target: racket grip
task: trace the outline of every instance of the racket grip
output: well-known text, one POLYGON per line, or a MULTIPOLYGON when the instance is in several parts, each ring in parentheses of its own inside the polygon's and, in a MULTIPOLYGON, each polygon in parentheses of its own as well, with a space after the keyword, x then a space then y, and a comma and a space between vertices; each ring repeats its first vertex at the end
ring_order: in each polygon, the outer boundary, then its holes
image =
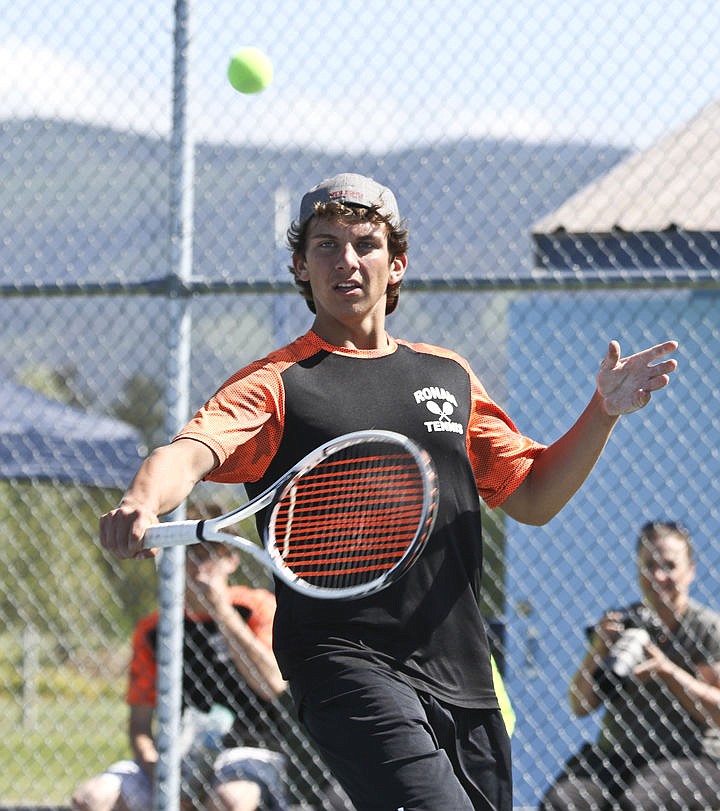
POLYGON ((162 548, 193 544, 200 541, 200 525, 204 522, 195 520, 187 520, 155 525, 148 528, 144 534, 143 543, 143 549, 162 548))

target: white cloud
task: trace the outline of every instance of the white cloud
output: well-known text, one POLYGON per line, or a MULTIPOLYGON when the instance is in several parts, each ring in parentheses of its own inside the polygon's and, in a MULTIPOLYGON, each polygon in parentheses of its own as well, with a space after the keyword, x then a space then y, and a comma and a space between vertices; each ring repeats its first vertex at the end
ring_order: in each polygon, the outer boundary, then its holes
POLYGON ((363 89, 359 97, 346 96, 340 99, 300 97, 286 98, 276 95, 271 88, 261 96, 208 98, 196 103, 203 115, 195 117, 196 137, 212 141, 303 146, 332 151, 383 150, 451 139, 491 137, 537 141, 580 136, 569 127, 562 133, 536 110, 484 110, 479 113, 460 101, 448 102, 438 99, 414 100, 412 104, 395 103, 387 97, 374 98, 363 89))
POLYGON ((59 52, 42 46, 32 46, 21 41, 5 40, 0 46, 0 95, 3 99, 2 114, 4 118, 54 118, 116 127, 122 129, 137 129, 143 132, 167 132, 169 117, 169 99, 155 99, 151 104, 142 102, 142 98, 154 94, 151 88, 134 86, 126 73, 121 77, 94 71, 86 65, 59 52))
MULTIPOLYGON (((310 147, 326 151, 377 151, 450 139, 493 137, 540 142, 563 139, 597 139, 599 130, 589 122, 577 124, 564 117, 552 121, 539 110, 489 107, 470 103, 468 99, 415 98, 411 101, 384 94, 381 85, 375 98, 367 88, 358 88, 358 96, 347 95, 337 98, 298 95, 273 86, 258 95, 242 96, 231 89, 227 83, 209 86, 195 78, 190 96, 190 132, 196 140, 241 144, 310 147)), ((34 47, 26 42, 7 40, 0 45, 0 95, 4 100, 1 114, 5 118, 53 118, 113 127, 151 135, 167 136, 171 126, 170 76, 136 75, 120 68, 113 74, 41 45, 34 47)))

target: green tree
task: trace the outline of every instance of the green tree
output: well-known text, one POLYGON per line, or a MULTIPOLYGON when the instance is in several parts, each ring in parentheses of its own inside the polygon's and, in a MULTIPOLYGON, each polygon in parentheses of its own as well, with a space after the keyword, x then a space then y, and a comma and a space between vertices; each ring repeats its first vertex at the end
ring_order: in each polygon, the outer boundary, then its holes
POLYGON ((148 448, 153 448, 165 441, 165 416, 164 395, 162 387, 155 381, 142 374, 138 373, 131 376, 127 381, 120 396, 116 400, 112 408, 112 415, 138 428, 141 432, 145 443, 148 448))
POLYGON ((97 541, 98 516, 117 502, 118 493, 72 485, 59 486, 51 482, 1 481, 0 486, 0 531, 3 537, 3 566, 0 575, 0 619, 6 628, 30 625, 65 642, 88 644, 116 635, 124 638, 130 631, 135 620, 155 602, 155 573, 153 563, 125 567, 106 557, 97 541))
POLYGON ((83 389, 79 380, 79 373, 76 367, 71 365, 58 369, 54 369, 41 364, 25 368, 17 376, 20 383, 47 397, 69 405, 85 409, 90 405, 92 399, 83 389))

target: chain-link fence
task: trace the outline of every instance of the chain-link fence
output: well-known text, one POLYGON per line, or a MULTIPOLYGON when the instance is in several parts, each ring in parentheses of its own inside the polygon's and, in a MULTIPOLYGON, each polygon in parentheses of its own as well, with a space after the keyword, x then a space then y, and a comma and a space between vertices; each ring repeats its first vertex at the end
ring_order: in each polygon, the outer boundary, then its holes
MULTIPOLYGON (((585 646, 584 629, 607 609, 639 598, 634 547, 636 532, 647 519, 676 518, 692 529, 699 563, 692 594, 717 610, 720 454, 717 443, 720 332, 720 72, 720 10, 710 1, 593 4, 544 0, 510 6, 480 2, 297 2, 231 3, 203 0, 188 5, 186 142, 179 145, 173 89, 175 13, 171 3, 0 2, 0 56, 2 185, 0 189, 0 379, 3 395, 0 497, 3 561, 0 583, 0 716, 7 722, 0 746, 0 805, 67 804, 75 784, 129 754, 124 701, 132 628, 156 603, 156 571, 151 562, 121 564, 102 555, 96 540, 97 516, 114 505, 144 452, 166 438, 172 367, 167 355, 178 340, 178 304, 189 341, 189 408, 194 409, 234 370, 308 329, 309 313, 291 285, 283 233, 303 191, 324 177, 347 170, 369 174, 394 188, 411 231, 410 272, 390 330, 398 336, 451 347, 466 356, 490 393, 528 434, 549 442, 568 429, 592 393, 597 366, 611 337, 628 353, 673 336, 680 341, 678 378, 645 411, 622 420, 592 477, 571 504, 545 528, 520 527, 497 512, 488 515, 484 607, 494 629, 518 723, 514 738, 516 805, 533 806, 570 753, 597 733, 597 716, 579 721, 570 715, 566 693, 585 646), (244 43, 263 47, 274 61, 275 82, 260 95, 239 96, 224 78, 229 55, 244 43), (177 223, 192 240, 191 276, 179 282, 177 223)), ((331 779, 283 704, 276 746, 298 758, 307 785, 321 786, 331 779)), ((293 802, 324 803, 294 782, 293 802)))

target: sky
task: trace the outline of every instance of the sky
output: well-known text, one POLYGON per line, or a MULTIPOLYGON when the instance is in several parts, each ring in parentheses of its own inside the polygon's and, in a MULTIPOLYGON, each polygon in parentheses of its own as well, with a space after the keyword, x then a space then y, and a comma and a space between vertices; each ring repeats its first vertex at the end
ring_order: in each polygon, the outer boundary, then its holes
MULTIPOLYGON (((529 0, 516 4, 469 0, 366 0, 358 5, 339 0, 266 0, 260 3, 232 0, 188 0, 190 40, 188 55, 188 131, 197 141, 312 146, 325 150, 383 150, 445 139, 490 136, 534 141, 581 140, 640 149, 683 124, 720 95, 720 4, 715 0, 609 0, 600 4, 579 0, 529 0), (226 69, 232 52, 245 44, 264 49, 274 62, 275 78, 269 89, 249 97, 237 93, 227 84, 226 69)), ((142 133, 167 135, 172 123, 173 2, 154 0, 34 0, 0 0, 0 118, 48 117, 101 124, 142 133)))

